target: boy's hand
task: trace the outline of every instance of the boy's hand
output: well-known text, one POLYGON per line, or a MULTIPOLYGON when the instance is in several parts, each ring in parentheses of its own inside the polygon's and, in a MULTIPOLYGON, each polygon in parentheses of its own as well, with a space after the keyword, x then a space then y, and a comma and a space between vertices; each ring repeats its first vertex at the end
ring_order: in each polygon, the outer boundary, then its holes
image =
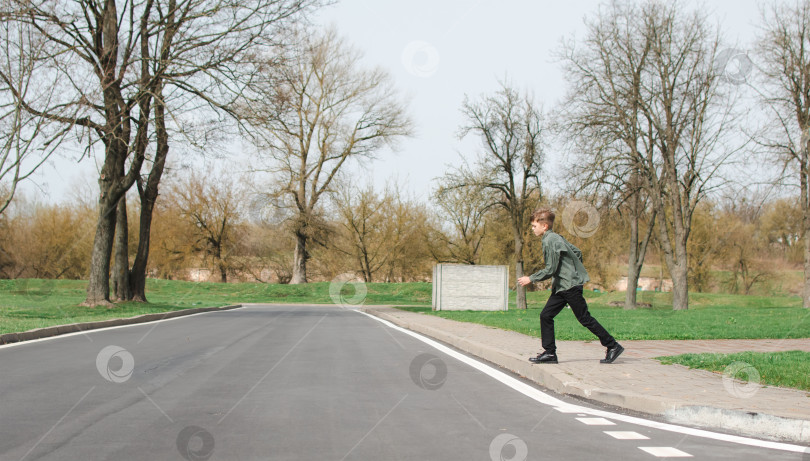
POLYGON ((528 276, 524 276, 517 279, 518 284, 522 286, 525 286, 531 283, 532 283, 531 280, 528 276))

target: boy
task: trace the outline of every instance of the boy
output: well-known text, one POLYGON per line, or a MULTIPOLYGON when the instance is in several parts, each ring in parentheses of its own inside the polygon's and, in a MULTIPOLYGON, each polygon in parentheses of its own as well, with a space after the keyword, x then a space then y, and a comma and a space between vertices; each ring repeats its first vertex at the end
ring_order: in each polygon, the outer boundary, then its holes
POLYGON ((599 363, 612 363, 625 350, 590 314, 583 294, 583 284, 590 280, 582 262, 582 254, 580 250, 552 230, 555 214, 549 209, 537 209, 531 216, 532 231, 537 236, 541 236, 546 267, 532 275, 519 278, 518 283, 523 286, 552 277, 551 295, 541 313, 541 338, 544 351, 536 357, 531 357, 529 361, 539 364, 550 363, 554 364, 558 363, 555 340, 554 325, 554 318, 568 303, 579 322, 599 338, 601 344, 607 348, 606 357, 599 363))

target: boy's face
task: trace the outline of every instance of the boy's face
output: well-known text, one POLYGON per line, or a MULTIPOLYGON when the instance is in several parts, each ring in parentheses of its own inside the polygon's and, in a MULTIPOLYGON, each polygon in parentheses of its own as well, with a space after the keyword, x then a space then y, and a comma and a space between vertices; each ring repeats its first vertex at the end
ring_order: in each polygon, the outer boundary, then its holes
POLYGON ((534 221, 531 224, 532 230, 535 236, 542 236, 548 229, 548 224, 544 222, 534 221))

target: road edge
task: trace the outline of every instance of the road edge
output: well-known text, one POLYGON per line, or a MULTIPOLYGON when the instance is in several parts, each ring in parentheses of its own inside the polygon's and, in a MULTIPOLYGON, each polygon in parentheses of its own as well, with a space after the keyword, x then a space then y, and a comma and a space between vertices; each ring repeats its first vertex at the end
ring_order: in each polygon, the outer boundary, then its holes
POLYGON ((10 344, 39 339, 71 333, 76 333, 104 328, 150 322, 207 312, 229 310, 243 307, 242 303, 226 306, 195 308, 159 313, 143 314, 138 316, 89 322, 58 325, 20 332, 0 334, 0 345, 10 344))

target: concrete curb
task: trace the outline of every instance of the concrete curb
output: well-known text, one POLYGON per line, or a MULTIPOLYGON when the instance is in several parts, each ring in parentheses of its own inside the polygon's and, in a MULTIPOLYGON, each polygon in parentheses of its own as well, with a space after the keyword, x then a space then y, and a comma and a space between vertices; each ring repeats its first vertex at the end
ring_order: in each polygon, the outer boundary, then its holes
POLYGON ((217 307, 196 308, 150 314, 145 314, 133 317, 113 319, 94 322, 77 323, 40 328, 17 333, 8 333, 0 335, 0 345, 8 344, 50 337, 70 333, 80 332, 103 328, 149 322, 206 312, 228 310, 242 307, 242 304, 217 307))
POLYGON ((433 338, 498 365, 557 393, 582 398, 661 417, 673 423, 734 432, 747 436, 806 444, 810 439, 810 421, 788 418, 760 413, 755 414, 740 410, 732 410, 707 406, 700 407, 673 399, 651 396, 627 390, 607 389, 582 383, 566 372, 550 367, 537 366, 527 362, 525 357, 464 337, 460 337, 442 330, 402 319, 371 307, 363 307, 362 311, 400 326, 433 338))

